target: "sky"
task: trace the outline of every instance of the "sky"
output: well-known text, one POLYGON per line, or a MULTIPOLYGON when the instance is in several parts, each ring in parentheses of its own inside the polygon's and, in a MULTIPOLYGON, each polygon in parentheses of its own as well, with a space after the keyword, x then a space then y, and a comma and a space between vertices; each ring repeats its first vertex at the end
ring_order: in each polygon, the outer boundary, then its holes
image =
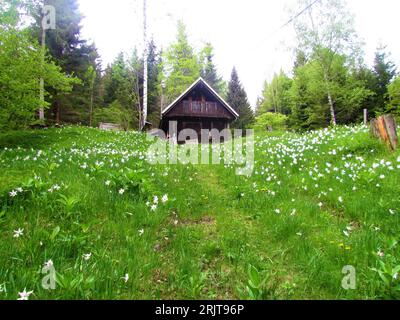
MULTIPOLYGON (((214 60, 219 73, 225 80, 229 80, 233 65, 238 71, 239 77, 248 95, 251 105, 255 107, 257 99, 261 94, 264 81, 271 80, 274 74, 282 69, 286 72, 290 72, 294 59, 291 48, 293 44, 293 27, 290 23, 286 28, 279 28, 291 18, 289 10, 297 0, 148 0, 148 32, 159 47, 166 48, 176 37, 178 19, 182 19, 186 25, 190 42, 199 51, 206 42, 211 42, 215 50, 214 60)), ((79 0, 81 14, 85 16, 82 25, 82 33, 85 38, 95 42, 103 63, 103 67, 112 62, 119 52, 130 54, 135 47, 142 51, 143 45, 143 0, 79 0)), ((386 45, 393 61, 400 67, 400 49, 398 16, 400 9, 400 0, 347 0, 349 11, 355 15, 355 26, 359 36, 364 41, 365 61, 368 65, 372 65, 376 48, 381 44, 386 45)))

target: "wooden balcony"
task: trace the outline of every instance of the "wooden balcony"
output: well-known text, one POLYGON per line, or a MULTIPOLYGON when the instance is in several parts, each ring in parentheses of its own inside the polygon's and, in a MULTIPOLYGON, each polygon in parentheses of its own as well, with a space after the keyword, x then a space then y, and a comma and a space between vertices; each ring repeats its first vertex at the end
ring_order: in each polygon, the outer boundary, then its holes
POLYGON ((184 112, 188 112, 190 114, 214 114, 218 112, 218 107, 216 102, 208 102, 188 101, 183 101, 183 108, 184 112))
POLYGON ((214 118, 232 120, 233 116, 229 111, 218 102, 206 102, 198 101, 182 100, 167 116, 168 118, 179 117, 185 117, 208 118, 214 118))
POLYGON ((183 107, 182 110, 185 115, 198 116, 211 116, 224 115, 224 110, 222 110, 218 107, 218 103, 214 102, 210 102, 190 101, 183 101, 182 103, 183 107))

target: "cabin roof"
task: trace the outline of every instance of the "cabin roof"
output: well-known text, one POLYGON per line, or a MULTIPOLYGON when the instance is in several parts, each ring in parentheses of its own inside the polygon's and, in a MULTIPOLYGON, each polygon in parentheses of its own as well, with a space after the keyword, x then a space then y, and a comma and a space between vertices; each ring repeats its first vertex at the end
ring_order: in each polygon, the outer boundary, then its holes
POLYGON ((203 83, 208 90, 229 112, 237 118, 239 117, 239 114, 221 97, 205 80, 201 77, 200 77, 184 92, 173 102, 166 108, 162 111, 162 115, 164 116, 165 115, 173 109, 180 101, 184 99, 186 95, 190 93, 190 91, 196 87, 199 83, 203 83))

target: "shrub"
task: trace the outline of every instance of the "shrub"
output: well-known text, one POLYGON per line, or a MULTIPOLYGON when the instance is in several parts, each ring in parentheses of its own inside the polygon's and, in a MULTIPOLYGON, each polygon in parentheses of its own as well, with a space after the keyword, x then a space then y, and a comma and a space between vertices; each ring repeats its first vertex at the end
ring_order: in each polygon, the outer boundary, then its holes
POLYGON ((128 130, 132 128, 136 128, 135 121, 135 117, 133 111, 127 109, 122 107, 122 106, 118 100, 116 100, 107 107, 105 108, 97 109, 94 113, 94 125, 97 126, 102 122, 119 124, 124 130, 128 130))
POLYGON ((390 101, 387 107, 387 111, 396 115, 399 120, 400 116, 400 77, 397 77, 388 87, 388 93, 390 101))
POLYGON ((279 113, 275 113, 267 112, 256 118, 256 122, 254 126, 255 131, 256 130, 265 131, 265 130, 270 131, 282 131, 286 130, 286 125, 288 118, 287 116, 279 113))

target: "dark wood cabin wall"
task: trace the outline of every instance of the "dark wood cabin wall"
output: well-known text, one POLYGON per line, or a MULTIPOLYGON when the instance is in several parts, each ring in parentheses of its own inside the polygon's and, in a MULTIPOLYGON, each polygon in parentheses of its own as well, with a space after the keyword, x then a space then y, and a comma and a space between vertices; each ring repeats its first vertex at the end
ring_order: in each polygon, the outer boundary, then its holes
POLYGON ((163 117, 167 119, 174 117, 185 117, 190 116, 194 117, 217 118, 221 118, 226 119, 230 121, 234 121, 234 117, 220 102, 211 102, 207 101, 202 103, 201 111, 196 109, 194 106, 199 104, 201 102, 186 100, 182 101, 173 109, 166 115, 163 117), (209 106, 210 111, 206 111, 204 107, 207 103, 209 106), (216 106, 216 111, 213 107, 214 103, 216 106))

